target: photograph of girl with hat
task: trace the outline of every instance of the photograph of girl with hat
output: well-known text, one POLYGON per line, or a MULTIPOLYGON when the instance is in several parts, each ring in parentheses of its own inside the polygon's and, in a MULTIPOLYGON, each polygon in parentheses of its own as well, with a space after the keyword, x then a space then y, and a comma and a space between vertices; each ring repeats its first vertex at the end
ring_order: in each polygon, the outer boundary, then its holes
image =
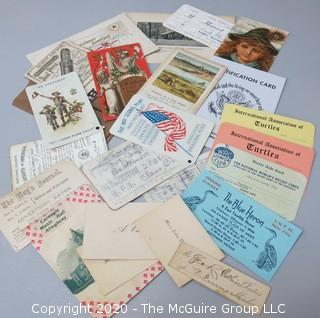
POLYGON ((220 57, 258 69, 264 71, 268 71, 283 45, 288 33, 286 32, 258 22, 244 18, 240 18, 227 37, 214 54, 220 57))

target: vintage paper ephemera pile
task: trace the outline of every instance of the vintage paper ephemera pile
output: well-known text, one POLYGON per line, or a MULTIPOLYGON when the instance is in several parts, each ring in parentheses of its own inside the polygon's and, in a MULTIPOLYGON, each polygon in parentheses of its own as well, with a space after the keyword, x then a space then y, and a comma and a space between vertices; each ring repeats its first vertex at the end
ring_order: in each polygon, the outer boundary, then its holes
POLYGON ((206 98, 217 83, 227 68, 220 64, 207 60, 202 57, 190 53, 186 50, 177 50, 172 53, 168 59, 161 64, 142 88, 139 93, 154 100, 154 102, 160 102, 169 106, 189 112, 195 113, 205 100, 206 98))
POLYGON ((125 142, 95 159, 83 166, 83 171, 98 191, 109 206, 113 209, 118 209, 129 202, 135 199, 150 189, 187 167, 189 164, 184 162, 178 161, 168 156, 157 153, 152 150, 133 143, 125 142))
MULTIPOLYGON (((123 13, 83 31, 69 37, 66 40, 86 49, 91 50, 100 49, 104 47, 124 45, 134 43, 140 43, 140 44, 145 55, 147 55, 158 50, 159 48, 141 32, 131 20, 123 13)), ((28 60, 34 65, 40 62, 49 52, 53 50, 57 43, 55 43, 27 55, 28 60)))
POLYGON ((89 182, 80 171, 70 160, 63 160, 58 163, 23 185, 0 199, 0 223, 2 231, 16 252, 26 246, 29 242, 25 235, 25 227, 46 212, 52 205, 61 200, 81 185, 89 182))
POLYGON ((257 110, 262 110, 274 113, 278 103, 286 81, 285 78, 244 66, 238 63, 219 58, 215 56, 213 60, 227 67, 227 70, 198 111, 197 115, 206 119, 212 120, 215 124, 214 128, 206 146, 211 147, 219 127, 220 120, 225 104, 235 104, 250 108, 257 110))
POLYGON ((289 252, 303 231, 293 224, 287 221, 269 209, 263 206, 227 183, 222 179, 216 176, 211 172, 203 170, 201 174, 187 190, 182 195, 184 201, 190 209, 220 248, 246 266, 258 275, 268 281, 270 281, 289 252))
POLYGON ((39 140, 22 144, 14 145, 10 147, 10 155, 12 178, 12 187, 14 189, 38 175, 48 168, 60 161, 66 159, 70 159, 78 168, 94 158, 108 150, 103 132, 100 129, 100 132, 65 145, 52 149, 48 149, 43 141, 39 140))
POLYGON ((25 76, 29 79, 36 83, 42 83, 54 79, 71 72, 75 71, 79 76, 80 80, 86 91, 88 94, 93 87, 93 80, 87 58, 87 54, 88 50, 66 41, 62 41, 47 55, 38 63, 26 72, 25 76))
POLYGON ((110 209, 107 205, 102 203, 98 204, 91 204, 86 214, 86 218, 84 230, 84 234, 83 257, 87 259, 121 260, 136 259, 155 259, 154 255, 139 234, 133 222, 160 205, 156 203, 141 203, 129 203, 125 206, 121 208, 116 212, 110 209))
POLYGON ((287 142, 280 139, 265 135, 236 125, 224 123, 219 130, 206 165, 207 169, 213 172, 222 178, 231 183, 238 189, 270 209, 289 220, 293 220, 296 214, 307 183, 313 160, 313 150, 310 148, 287 142))
POLYGON ((147 98, 142 95, 135 95, 121 114, 110 130, 113 135, 149 148, 161 154, 170 156, 175 159, 191 163, 196 161, 205 143, 213 128, 213 124, 192 114, 179 110, 158 102, 155 103, 152 99, 147 98))
POLYGON ((98 102, 102 115, 103 121, 115 120, 127 104, 133 95, 137 93, 151 75, 148 65, 146 61, 141 47, 139 43, 119 46, 93 51, 88 53, 88 59, 93 76, 98 98, 98 102))
POLYGON ((96 133, 101 127, 77 74, 72 72, 54 80, 48 81, 42 84, 33 85, 25 88, 37 123, 43 140, 49 149, 67 144, 96 133))
POLYGON ((262 112, 237 105, 226 104, 221 119, 221 124, 227 122, 251 129, 268 135, 305 146, 313 148, 315 133, 315 127, 312 123, 288 117, 266 112, 262 112))
POLYGON ((228 35, 218 49, 216 50, 215 55, 219 56, 225 59, 229 60, 264 71, 268 71, 283 45, 288 35, 288 32, 273 27, 254 20, 243 17, 240 17, 228 35))
POLYGON ((141 236, 142 236, 153 252, 160 260, 176 284, 180 287, 190 281, 190 278, 173 269, 168 266, 169 261, 175 252, 181 240, 190 241, 200 249, 208 252, 219 260, 223 258, 223 254, 212 241, 204 229, 192 214, 179 196, 176 196, 154 210, 134 222, 138 229, 141 236))
POLYGON ((204 11, 198 9, 189 5, 183 5, 167 19, 163 22, 164 26, 170 29, 189 37, 194 40, 212 48, 217 49, 232 28, 233 24, 221 18, 208 13, 204 11))
POLYGON ((207 253, 183 241, 180 244, 168 265, 169 266, 212 290, 242 306, 254 307, 254 313, 260 313, 265 303, 271 288, 252 278, 224 263, 207 253))
POLYGON ((84 209, 92 204, 91 202, 99 202, 100 200, 97 194, 93 192, 87 186, 83 185, 63 202, 59 203, 51 212, 30 225, 27 230, 32 244, 74 296, 84 305, 91 305, 90 312, 94 318, 110 317, 113 312, 118 309, 120 305, 129 301, 163 270, 160 263, 154 261, 152 265, 132 276, 127 275, 127 280, 120 279, 118 283, 109 286, 105 285, 107 279, 99 280, 99 279, 110 275, 109 266, 104 266, 103 261, 96 261, 94 265, 91 263, 92 274, 79 253, 83 243, 84 209), (83 196, 91 199, 87 201, 83 201, 83 196), (100 262, 100 266, 96 265, 100 262))

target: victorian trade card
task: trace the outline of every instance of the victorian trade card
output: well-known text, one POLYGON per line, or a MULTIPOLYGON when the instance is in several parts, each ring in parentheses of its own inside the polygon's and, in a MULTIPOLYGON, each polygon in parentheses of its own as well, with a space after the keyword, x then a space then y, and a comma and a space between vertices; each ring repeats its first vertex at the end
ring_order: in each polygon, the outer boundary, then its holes
POLYGON ((66 159, 70 159, 78 168, 99 155, 107 151, 107 147, 104 135, 101 129, 101 131, 93 135, 83 138, 71 143, 52 149, 48 149, 43 141, 41 140, 34 141, 22 144, 14 145, 10 147, 10 155, 12 178, 12 187, 14 189, 38 175, 48 168, 60 161, 66 159))
POLYGON ((87 54, 88 50, 66 41, 62 41, 38 63, 26 72, 25 76, 36 83, 41 83, 52 80, 66 74, 74 71, 78 74, 82 84, 88 94, 94 88, 93 84, 93 80, 87 58, 87 54))
POLYGON ((282 93, 286 80, 285 78, 255 69, 230 61, 214 56, 213 60, 226 66, 227 70, 224 74, 219 82, 212 91, 198 111, 197 115, 206 119, 212 120, 215 124, 214 128, 207 142, 206 146, 211 148, 213 142, 219 127, 220 120, 225 104, 235 104, 257 110, 262 110, 274 113, 282 93))
POLYGON ((190 53, 186 50, 176 50, 164 63, 160 65, 156 71, 142 88, 140 93, 157 102, 161 102, 170 106, 176 108, 193 113, 197 111, 211 91, 215 86, 226 70, 226 67, 215 62, 212 62, 201 57, 190 53))
MULTIPOLYGON (((97 50, 106 47, 124 45, 134 43, 140 43, 145 56, 160 49, 149 39, 144 34, 124 13, 122 13, 112 18, 67 38, 66 40, 89 50, 97 50)), ((55 43, 27 55, 28 60, 34 65, 40 61, 53 50, 57 43, 55 43)))
POLYGON ((77 74, 73 72, 56 79, 41 84, 29 86, 26 90, 37 123, 43 140, 48 148, 50 149, 70 143, 98 132, 101 128, 98 120, 89 101, 85 91, 77 74))
POLYGON ((127 104, 133 95, 137 93, 151 75, 148 65, 145 60, 140 43, 133 44, 120 46, 93 51, 88 53, 88 58, 93 76, 98 98, 98 102, 102 115, 102 121, 115 120, 127 104))
POLYGON ((213 123, 194 115, 166 105, 160 102, 156 102, 142 95, 137 95, 130 100, 130 102, 112 127, 111 132, 114 135, 149 148, 161 154, 170 156, 175 159, 191 163, 196 161, 205 143, 213 128, 213 123))
POLYGON ((282 47, 288 35, 288 32, 262 23, 257 21, 242 17, 237 22, 230 31, 228 35, 218 49, 216 50, 215 55, 219 56, 225 59, 229 60, 251 67, 264 71, 268 71, 282 47))
POLYGON ((189 5, 184 4, 180 8, 164 21, 164 26, 168 28, 184 35, 194 40, 212 48, 217 49, 232 28, 233 24, 225 20, 220 17, 215 16, 209 13, 198 9, 189 5))

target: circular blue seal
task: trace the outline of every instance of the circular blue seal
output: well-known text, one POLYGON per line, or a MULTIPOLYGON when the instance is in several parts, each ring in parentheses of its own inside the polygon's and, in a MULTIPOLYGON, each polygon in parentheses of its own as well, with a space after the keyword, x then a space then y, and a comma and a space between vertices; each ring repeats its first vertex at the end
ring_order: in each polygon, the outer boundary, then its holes
POLYGON ((214 152, 212 158, 212 163, 218 168, 224 168, 228 166, 233 158, 234 158, 234 154, 231 150, 226 147, 219 146, 214 149, 214 152))

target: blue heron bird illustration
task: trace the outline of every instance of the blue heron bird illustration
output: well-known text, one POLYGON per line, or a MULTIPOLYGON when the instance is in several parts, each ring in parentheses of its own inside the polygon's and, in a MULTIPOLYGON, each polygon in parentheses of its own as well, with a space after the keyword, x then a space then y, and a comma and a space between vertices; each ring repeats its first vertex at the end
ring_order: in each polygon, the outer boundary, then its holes
POLYGON ((206 199, 208 194, 211 194, 217 197, 217 194, 210 190, 206 190, 204 194, 203 198, 201 198, 198 196, 192 196, 183 198, 184 201, 191 211, 193 212, 197 209, 198 205, 202 204, 206 199))
POLYGON ((272 234, 270 238, 265 242, 264 250, 260 253, 258 258, 256 262, 258 268, 266 271, 269 272, 275 268, 277 264, 277 253, 275 248, 270 242, 277 237, 277 233, 272 229, 266 227, 272 234))

